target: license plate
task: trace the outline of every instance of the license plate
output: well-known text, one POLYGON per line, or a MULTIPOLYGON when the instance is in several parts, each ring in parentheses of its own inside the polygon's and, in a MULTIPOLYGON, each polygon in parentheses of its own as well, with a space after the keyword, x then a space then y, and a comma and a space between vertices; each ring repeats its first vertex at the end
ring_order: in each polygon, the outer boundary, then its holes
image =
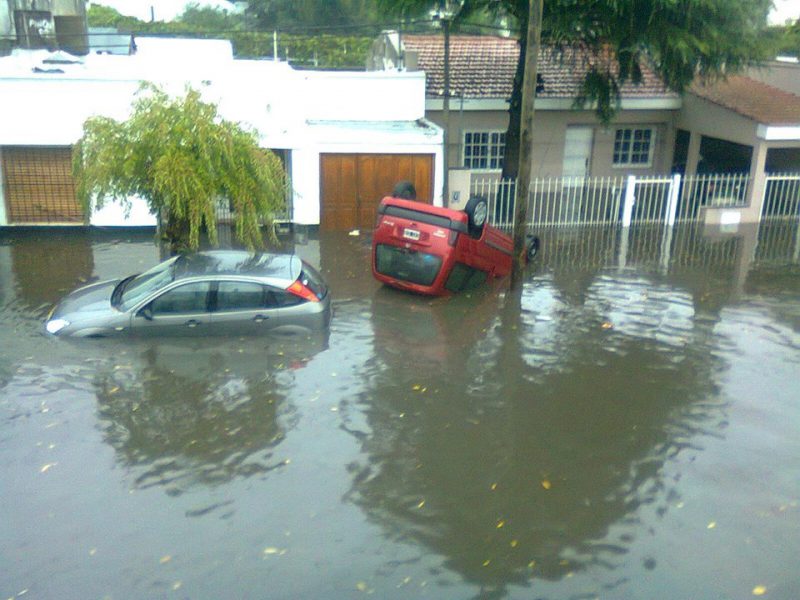
POLYGON ((408 229, 404 229, 403 233, 403 237, 407 239, 414 240, 416 241, 420 239, 420 233, 418 230, 408 229))

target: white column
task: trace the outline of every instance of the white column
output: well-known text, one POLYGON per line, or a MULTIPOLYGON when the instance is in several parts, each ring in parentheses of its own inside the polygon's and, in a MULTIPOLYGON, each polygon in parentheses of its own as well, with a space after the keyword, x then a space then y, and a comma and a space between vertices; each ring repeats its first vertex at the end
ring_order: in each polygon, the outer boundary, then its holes
POLYGON ((627 228, 630 227, 632 219, 632 212, 635 199, 636 175, 628 175, 624 203, 622 222, 623 227, 627 228))

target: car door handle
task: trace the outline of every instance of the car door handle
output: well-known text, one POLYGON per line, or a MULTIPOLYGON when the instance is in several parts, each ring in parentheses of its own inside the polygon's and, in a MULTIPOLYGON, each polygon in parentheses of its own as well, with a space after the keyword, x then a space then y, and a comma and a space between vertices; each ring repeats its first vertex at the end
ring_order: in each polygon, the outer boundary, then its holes
POLYGON ((261 314, 257 314, 253 319, 256 323, 261 323, 268 319, 269 317, 265 315, 261 314))
POLYGON ((187 326, 191 328, 198 327, 196 326, 200 325, 200 321, 194 320, 195 319, 190 319, 184 324, 187 326))

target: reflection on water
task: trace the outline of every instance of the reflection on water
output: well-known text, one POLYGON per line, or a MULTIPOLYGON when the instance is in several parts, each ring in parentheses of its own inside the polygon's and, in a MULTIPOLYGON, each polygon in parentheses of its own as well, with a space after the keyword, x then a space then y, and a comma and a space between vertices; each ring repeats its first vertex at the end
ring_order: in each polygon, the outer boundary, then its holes
POLYGON ((98 403, 99 427, 104 431, 104 438, 116 451, 121 464, 136 471, 136 487, 165 486, 170 494, 178 494, 195 485, 220 485, 234 478, 263 474, 284 463, 273 458, 271 451, 284 437, 286 428, 292 428, 295 412, 290 394, 295 373, 327 346, 327 335, 260 338, 255 340, 220 341, 212 347, 193 340, 175 340, 154 344, 140 343, 115 360, 97 369, 93 383, 98 403))
POLYGON ((76 597, 213 597, 350 598, 373 594, 381 598, 747 598, 762 585, 772 598, 795 599, 800 585, 794 570, 800 537, 796 459, 800 452, 797 370, 800 353, 800 248, 797 223, 729 233, 690 228, 540 232, 544 245, 520 293, 508 293, 502 284, 447 299, 418 297, 379 286, 370 275, 368 236, 304 233, 285 245, 319 267, 332 287, 334 314, 329 336, 298 338, 65 342, 41 335, 41 317, 47 305, 80 282, 144 270, 160 260, 150 235, 28 234, 0 238, 0 488, 16 490, 0 523, 0 593, 12 598, 26 588, 42 597, 61 596, 68 585, 76 597))

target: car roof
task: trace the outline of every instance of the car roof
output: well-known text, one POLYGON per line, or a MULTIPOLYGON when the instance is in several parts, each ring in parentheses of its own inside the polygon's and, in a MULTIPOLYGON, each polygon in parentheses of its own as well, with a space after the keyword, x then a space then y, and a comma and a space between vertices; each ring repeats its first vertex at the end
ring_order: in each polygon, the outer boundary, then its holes
POLYGON ((296 255, 288 254, 277 254, 231 250, 206 251, 179 256, 174 265, 176 280, 186 278, 202 276, 245 276, 265 279, 289 284, 299 277, 302 267, 302 261, 296 255))

